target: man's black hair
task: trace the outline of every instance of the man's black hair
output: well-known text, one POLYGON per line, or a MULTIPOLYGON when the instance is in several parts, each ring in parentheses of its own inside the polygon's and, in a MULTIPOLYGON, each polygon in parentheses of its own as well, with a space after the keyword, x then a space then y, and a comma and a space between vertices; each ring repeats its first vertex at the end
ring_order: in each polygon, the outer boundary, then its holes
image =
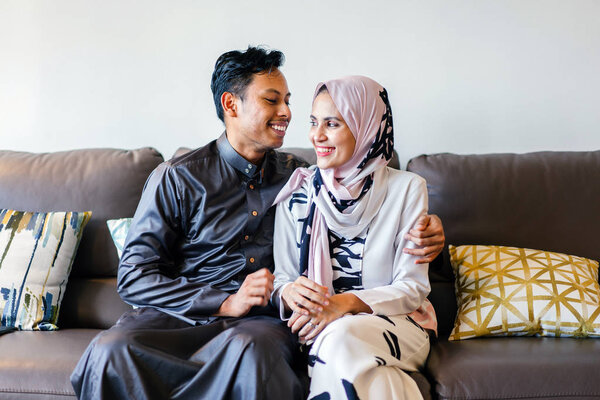
POLYGON ((243 99, 244 94, 247 87, 252 81, 254 74, 264 72, 269 73, 274 69, 279 68, 284 62, 285 57, 282 52, 275 50, 268 50, 262 47, 255 47, 249 46, 247 50, 243 52, 239 51, 230 51, 221 55, 216 62, 211 81, 211 88, 218 117, 222 121, 224 121, 223 110, 221 103, 221 97, 224 92, 230 92, 243 99))

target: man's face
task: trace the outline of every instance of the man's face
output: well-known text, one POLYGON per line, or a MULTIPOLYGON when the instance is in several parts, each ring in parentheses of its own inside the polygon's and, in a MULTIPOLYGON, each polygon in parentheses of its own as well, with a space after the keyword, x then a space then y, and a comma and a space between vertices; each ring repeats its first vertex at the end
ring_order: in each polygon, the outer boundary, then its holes
POLYGON ((284 137, 291 118, 289 103, 290 94, 285 76, 276 68, 270 73, 263 73, 255 74, 252 81, 247 87, 242 99, 236 95, 236 117, 231 119, 228 128, 228 137, 235 149, 246 157, 248 150, 252 153, 263 153, 271 149, 282 147, 284 137))

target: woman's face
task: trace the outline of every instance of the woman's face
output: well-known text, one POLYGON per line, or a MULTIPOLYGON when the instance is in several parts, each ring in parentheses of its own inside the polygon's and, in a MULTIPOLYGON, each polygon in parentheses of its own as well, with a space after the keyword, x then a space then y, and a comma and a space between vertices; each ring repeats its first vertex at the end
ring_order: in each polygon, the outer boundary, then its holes
POLYGON ((309 138, 315 149, 317 157, 317 165, 320 169, 324 169, 340 167, 345 163, 350 160, 354 152, 356 141, 352 133, 336 107, 330 95, 327 91, 322 91, 315 99, 313 103, 312 112, 310 117, 311 123, 309 138))

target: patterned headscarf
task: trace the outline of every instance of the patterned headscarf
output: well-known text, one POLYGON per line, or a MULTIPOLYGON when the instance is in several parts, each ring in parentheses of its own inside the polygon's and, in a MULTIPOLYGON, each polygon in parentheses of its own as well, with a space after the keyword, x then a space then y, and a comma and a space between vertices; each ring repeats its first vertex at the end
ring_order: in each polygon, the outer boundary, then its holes
POLYGON ((326 87, 334 103, 356 140, 356 144, 352 157, 340 167, 322 170, 318 168, 301 168, 296 170, 286 185, 277 196, 274 204, 281 202, 302 186, 307 187, 308 194, 307 203, 308 214, 304 220, 300 245, 300 273, 306 273, 309 278, 329 288, 331 294, 335 293, 332 286, 332 269, 329 248, 328 229, 332 230, 346 238, 353 239, 366 229, 377 214, 387 193, 387 171, 385 167, 391 158, 393 151, 393 130, 392 115, 386 90, 372 79, 362 76, 351 76, 319 83, 316 88, 313 100, 318 94, 322 86, 326 87))

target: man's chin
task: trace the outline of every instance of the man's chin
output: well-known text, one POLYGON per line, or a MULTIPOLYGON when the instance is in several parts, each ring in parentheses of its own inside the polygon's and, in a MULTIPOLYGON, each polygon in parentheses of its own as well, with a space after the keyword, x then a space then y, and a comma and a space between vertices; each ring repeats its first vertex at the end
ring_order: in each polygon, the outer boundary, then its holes
POLYGON ((268 149, 277 149, 282 147, 283 145, 283 137, 277 137, 271 141, 268 147, 270 148, 268 149))
POLYGON ((259 139, 255 139, 255 144, 264 151, 274 150, 279 148, 283 146, 283 137, 272 135, 264 136, 259 139))

